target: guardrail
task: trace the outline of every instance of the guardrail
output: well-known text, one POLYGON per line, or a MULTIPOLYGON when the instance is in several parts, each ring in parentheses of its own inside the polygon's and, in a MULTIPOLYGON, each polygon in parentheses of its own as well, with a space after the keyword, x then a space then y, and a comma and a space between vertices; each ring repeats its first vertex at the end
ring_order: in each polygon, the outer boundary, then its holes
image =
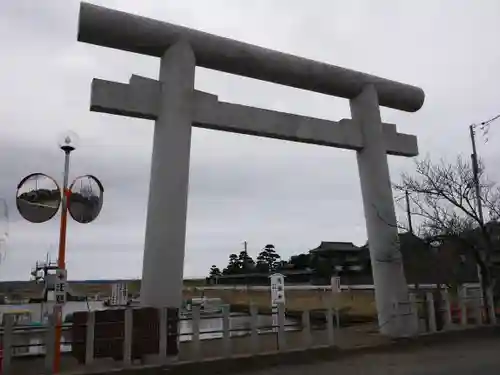
MULTIPOLYGON (((342 329, 335 322, 335 312, 330 305, 321 311, 304 311, 299 319, 291 323, 287 323, 285 306, 279 304, 277 315, 272 324, 265 325, 259 324, 259 316, 256 306, 250 306, 247 325, 243 327, 232 327, 229 306, 222 306, 222 314, 204 317, 199 306, 193 306, 190 330, 174 334, 180 346, 179 354, 175 356, 167 355, 169 338, 167 328, 167 309, 158 309, 159 323, 158 354, 153 356, 155 363, 164 364, 180 361, 190 361, 195 362, 214 357, 230 357, 236 353, 243 353, 255 355, 265 352, 325 347, 338 345, 337 332, 342 329), (203 319, 219 319, 218 327, 203 327, 203 319), (318 312, 324 318, 319 322, 311 319, 312 315, 318 316, 318 312)), ((481 299, 462 296, 458 301, 459 310, 452 308, 448 294, 444 291, 437 310, 433 293, 428 292, 424 300, 417 298, 413 293, 410 305, 410 314, 420 321, 425 320, 419 333, 434 333, 440 329, 449 330, 467 326, 484 324, 483 308, 481 299)), ((43 357, 44 374, 53 374, 55 326, 50 318, 49 324, 44 327, 13 326, 12 320, 8 319, 4 328, 0 330, 3 346, 2 375, 16 375, 25 374, 16 368, 16 364, 29 354, 19 354, 20 349, 39 347, 38 354, 43 357)), ((85 343, 76 341, 70 334, 75 324, 63 324, 63 333, 67 340, 62 341, 69 351, 72 345, 85 345, 85 358, 80 368, 94 368, 101 359, 95 357, 95 348, 102 345, 102 340, 121 344, 121 367, 125 368, 134 365, 133 351, 135 347, 133 340, 134 335, 133 308, 127 308, 124 312, 124 322, 108 323, 104 324, 123 324, 123 332, 115 337, 98 338, 95 334, 100 323, 96 323, 96 311, 88 312, 86 324, 77 326, 85 327, 85 343)), ((142 359, 150 361, 151 357, 142 359)))

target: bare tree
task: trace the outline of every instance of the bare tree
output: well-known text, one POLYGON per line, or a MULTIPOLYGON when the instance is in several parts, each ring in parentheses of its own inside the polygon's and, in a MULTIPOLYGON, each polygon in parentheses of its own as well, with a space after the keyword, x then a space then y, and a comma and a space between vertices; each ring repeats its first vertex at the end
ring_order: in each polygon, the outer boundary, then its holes
MULTIPOLYGON (((480 269, 483 297, 487 301, 487 291, 492 286, 491 271, 491 255, 494 248, 493 238, 489 229, 492 222, 497 222, 500 218, 500 187, 488 179, 484 171, 484 166, 480 162, 478 174, 480 186, 480 198, 483 208, 483 221, 476 206, 475 184, 472 163, 459 156, 454 163, 449 163, 442 159, 439 163, 434 163, 428 158, 416 162, 416 170, 414 176, 404 172, 401 177, 401 182, 394 186, 397 191, 409 193, 412 208, 411 215, 419 219, 419 235, 428 238, 441 242, 446 241, 451 242, 464 251, 471 252, 480 269)), ((489 317, 488 310, 485 315, 489 317)))

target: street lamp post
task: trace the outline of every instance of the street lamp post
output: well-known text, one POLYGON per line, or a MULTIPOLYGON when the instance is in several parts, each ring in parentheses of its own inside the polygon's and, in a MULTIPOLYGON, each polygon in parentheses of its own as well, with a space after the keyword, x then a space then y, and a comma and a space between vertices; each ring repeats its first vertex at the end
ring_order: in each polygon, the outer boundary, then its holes
MULTIPOLYGON (((59 241, 58 258, 58 268, 61 270, 66 270, 65 258, 66 252, 67 217, 68 215, 68 201, 71 193, 68 189, 69 177, 70 158, 71 152, 75 150, 74 140, 68 135, 66 135, 62 144, 59 145, 60 149, 64 151, 65 155, 64 162, 63 185, 62 190, 61 209, 59 241)), ((54 311, 56 324, 55 339, 54 372, 58 373, 60 369, 61 346, 62 326, 63 323, 62 314, 63 305, 57 304, 56 303, 54 311)))
POLYGON ((59 373, 60 367, 61 343, 63 316, 63 306, 66 300, 67 293, 66 282, 66 240, 68 212, 74 220, 80 223, 89 223, 96 219, 100 212, 102 207, 104 189, 100 181, 94 175, 85 175, 78 177, 69 185, 69 178, 70 160, 71 152, 75 150, 76 134, 69 134, 64 136, 58 147, 65 152, 63 182, 62 189, 52 177, 42 173, 33 173, 22 179, 17 188, 16 204, 19 212, 24 219, 33 223, 43 223, 54 217, 61 206, 58 259, 58 266, 54 288, 55 294, 54 319, 56 324, 55 331, 55 342, 53 367, 54 373, 59 373), (79 191, 72 191, 78 187, 78 181, 82 182, 87 181, 90 189, 81 186, 79 191), (93 183, 98 188, 92 189, 93 183), (34 181, 34 187, 30 188, 34 181))

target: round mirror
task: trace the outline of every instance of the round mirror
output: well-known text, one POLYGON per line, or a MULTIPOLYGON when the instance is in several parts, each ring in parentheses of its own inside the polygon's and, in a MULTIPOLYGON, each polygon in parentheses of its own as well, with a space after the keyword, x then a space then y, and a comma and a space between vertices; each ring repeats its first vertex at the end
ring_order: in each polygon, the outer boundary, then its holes
POLYGON ((71 195, 70 196, 68 206, 69 213, 74 220, 80 223, 89 223, 96 219, 101 210, 103 202, 103 194, 104 190, 100 181, 95 177, 91 175, 87 175, 76 178, 70 186, 71 195))
POLYGON ((51 219, 57 212, 61 203, 61 191, 59 186, 53 178, 41 173, 34 173, 24 178, 18 185, 16 199, 17 209, 23 218, 33 223, 42 223, 51 219))

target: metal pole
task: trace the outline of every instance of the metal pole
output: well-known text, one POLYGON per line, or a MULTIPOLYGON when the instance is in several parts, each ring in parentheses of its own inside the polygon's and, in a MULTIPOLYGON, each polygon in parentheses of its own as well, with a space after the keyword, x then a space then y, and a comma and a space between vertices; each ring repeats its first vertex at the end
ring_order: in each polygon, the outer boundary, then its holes
MULTIPOLYGON (((70 193, 68 189, 70 158, 70 154, 73 148, 68 146, 63 146, 62 148, 65 153, 65 155, 63 185, 62 204, 59 241, 58 264, 58 269, 65 269, 66 236, 67 228, 67 213, 68 201, 70 193)), ((53 367, 56 374, 60 372, 61 352, 62 319, 62 305, 56 305, 54 310, 55 314, 56 329, 55 332, 55 351, 53 367)))

